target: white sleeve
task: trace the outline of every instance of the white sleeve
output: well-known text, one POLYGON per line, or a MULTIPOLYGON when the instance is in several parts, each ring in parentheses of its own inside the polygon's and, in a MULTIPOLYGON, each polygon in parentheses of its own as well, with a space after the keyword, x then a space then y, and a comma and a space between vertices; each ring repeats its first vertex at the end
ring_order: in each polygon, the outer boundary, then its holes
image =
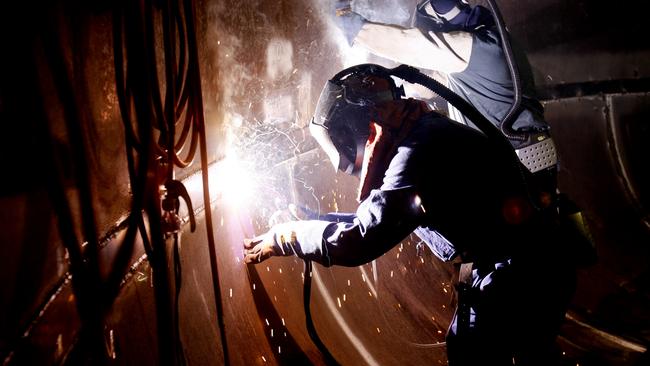
POLYGON ((393 60, 399 63, 407 64, 415 67, 447 73, 459 72, 464 70, 468 64, 472 46, 472 34, 467 32, 429 33, 431 40, 426 37, 416 28, 401 28, 396 26, 366 22, 355 39, 354 43, 379 56, 393 60))

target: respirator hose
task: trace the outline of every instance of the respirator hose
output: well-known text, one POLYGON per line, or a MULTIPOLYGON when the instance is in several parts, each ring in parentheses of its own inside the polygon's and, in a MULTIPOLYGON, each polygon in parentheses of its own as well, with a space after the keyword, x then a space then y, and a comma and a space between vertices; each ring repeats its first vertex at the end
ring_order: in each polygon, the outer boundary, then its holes
POLYGON ((494 0, 487 0, 493 14, 494 20, 500 36, 503 50, 508 68, 510 72, 513 86, 513 103, 504 117, 501 122, 500 127, 501 132, 508 138, 514 140, 523 141, 528 138, 526 133, 519 132, 513 129, 513 124, 521 111, 520 109, 522 96, 521 89, 521 80, 514 57, 512 48, 509 40, 507 31, 501 14, 494 0))
POLYGON ((401 65, 389 71, 391 75, 393 75, 411 83, 421 85, 429 89, 444 99, 451 104, 474 123, 478 128, 483 133, 502 150, 506 152, 515 159, 518 166, 519 161, 510 143, 497 128, 488 120, 472 105, 464 99, 434 79, 422 73, 416 68, 406 65, 401 65))
POLYGON ((521 190, 527 197, 528 201, 535 210, 539 209, 530 191, 527 174, 516 153, 509 140, 502 134, 500 130, 489 121, 472 105, 464 99, 434 79, 422 73, 416 68, 406 65, 401 65, 389 71, 391 74, 411 83, 419 84, 429 89, 444 99, 456 108, 473 122, 481 132, 483 132, 499 151, 509 158, 513 165, 517 170, 520 177, 519 181, 521 190))

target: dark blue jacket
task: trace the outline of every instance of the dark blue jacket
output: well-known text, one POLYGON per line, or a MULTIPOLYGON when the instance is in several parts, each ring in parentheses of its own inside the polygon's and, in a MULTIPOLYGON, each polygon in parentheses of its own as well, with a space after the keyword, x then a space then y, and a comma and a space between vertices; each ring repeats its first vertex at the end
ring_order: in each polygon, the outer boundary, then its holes
POLYGON ((386 172, 380 189, 375 189, 359 206, 355 214, 338 214, 325 216, 333 221, 314 220, 298 222, 294 227, 296 243, 283 245, 285 253, 295 252, 298 256, 315 261, 327 266, 336 265, 353 266, 369 262, 385 253, 414 231, 440 259, 447 261, 462 253, 465 260, 497 261, 508 257, 512 252, 512 246, 517 240, 517 232, 503 221, 501 212, 503 199, 516 190, 517 171, 505 157, 497 155, 487 139, 482 133, 432 112, 424 116, 399 147, 386 172))

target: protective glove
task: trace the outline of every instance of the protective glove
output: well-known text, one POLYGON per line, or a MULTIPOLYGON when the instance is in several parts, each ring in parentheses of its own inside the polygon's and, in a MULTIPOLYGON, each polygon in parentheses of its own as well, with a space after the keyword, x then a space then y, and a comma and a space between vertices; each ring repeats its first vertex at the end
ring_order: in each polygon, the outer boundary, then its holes
POLYGON ((288 222, 281 224, 275 225, 266 233, 251 239, 244 239, 244 262, 248 264, 251 263, 260 263, 273 256, 287 256, 295 254, 293 248, 296 243, 296 234, 293 226, 298 222, 288 222))
POLYGON ((342 31, 349 45, 352 46, 356 37, 363 26, 367 21, 364 17, 352 11, 351 6, 351 0, 338 0, 336 3, 334 18, 334 22, 342 31))

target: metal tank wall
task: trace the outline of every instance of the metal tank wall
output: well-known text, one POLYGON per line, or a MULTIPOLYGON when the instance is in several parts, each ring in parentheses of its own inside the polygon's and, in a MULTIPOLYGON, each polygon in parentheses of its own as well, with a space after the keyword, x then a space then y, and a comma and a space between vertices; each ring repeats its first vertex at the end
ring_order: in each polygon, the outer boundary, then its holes
MULTIPOLYGON (((114 10, 118 1, 85 2, 69 0, 32 5, 11 3, 1 15, 5 54, 0 71, 0 113, 5 139, 1 147, 6 164, 1 187, 0 274, 0 356, 7 365, 58 364, 170 364, 162 326, 170 326, 155 315, 161 308, 152 267, 139 234, 123 268, 115 268, 126 239, 134 188, 130 180, 124 130, 115 79, 114 10), (97 248, 97 278, 113 280, 112 295, 97 303, 103 315, 100 326, 87 326, 98 319, 88 315, 88 291, 79 290, 81 280, 72 276, 70 253, 64 248, 70 238, 97 248)), ((290 202, 318 212, 355 210, 356 179, 335 173, 305 128, 323 83, 340 68, 365 61, 391 64, 348 45, 331 20, 333 1, 265 1, 195 0, 197 39, 208 153, 211 203, 205 205, 199 157, 188 168, 176 168, 176 176, 188 188, 198 229, 191 233, 187 207, 181 202, 180 264, 179 331, 185 361, 193 365, 224 364, 223 344, 227 344, 230 365, 324 364, 328 362, 309 338, 302 304, 303 262, 295 257, 278 258, 254 267, 241 263, 241 240, 264 232, 270 223, 286 219, 290 202), (211 212, 221 292, 215 297, 206 223, 206 208, 211 212), (222 303, 226 339, 222 339, 217 319, 216 300, 222 303)), ((607 7, 593 1, 498 1, 511 31, 528 53, 561 156, 560 187, 584 208, 597 243, 599 263, 581 271, 579 288, 560 339, 567 365, 637 365, 647 361, 648 324, 648 148, 648 40, 639 38, 642 12, 629 11, 625 17, 611 17, 607 7)), ((378 260, 357 268, 314 268, 311 309, 318 332, 331 354, 343 365, 445 364, 444 335, 454 308, 454 265, 440 262, 411 236, 378 260)), ((358 1, 379 21, 407 24, 415 1, 358 1)), ((161 29, 155 27, 158 75, 164 75, 161 29)), ((632 2, 631 10, 643 3, 632 2)))

